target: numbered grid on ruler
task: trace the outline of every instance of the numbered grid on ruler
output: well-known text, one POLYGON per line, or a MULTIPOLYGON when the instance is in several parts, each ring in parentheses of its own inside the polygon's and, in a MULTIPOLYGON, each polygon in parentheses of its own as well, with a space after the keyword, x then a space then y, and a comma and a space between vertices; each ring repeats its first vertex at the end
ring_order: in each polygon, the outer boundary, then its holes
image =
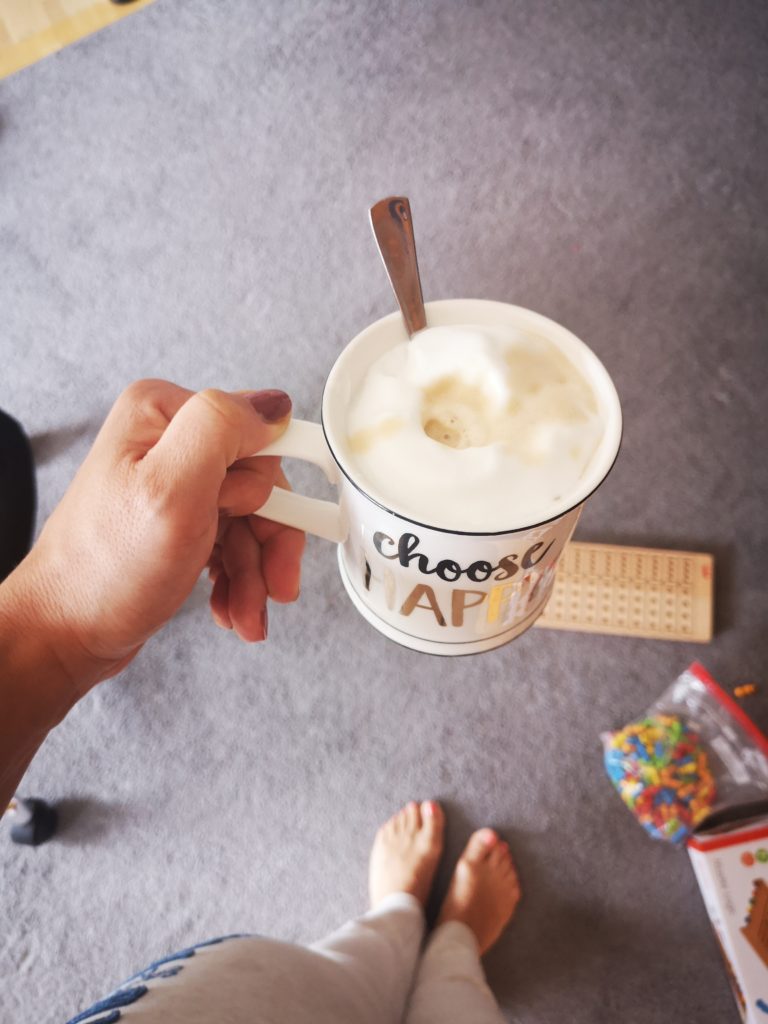
POLYGON ((612 632, 684 639, 698 636, 702 631, 702 623, 696 621, 696 581, 706 556, 683 552, 660 551, 578 543, 572 543, 565 551, 557 575, 553 595, 540 621, 541 626, 579 628, 599 632, 612 632))

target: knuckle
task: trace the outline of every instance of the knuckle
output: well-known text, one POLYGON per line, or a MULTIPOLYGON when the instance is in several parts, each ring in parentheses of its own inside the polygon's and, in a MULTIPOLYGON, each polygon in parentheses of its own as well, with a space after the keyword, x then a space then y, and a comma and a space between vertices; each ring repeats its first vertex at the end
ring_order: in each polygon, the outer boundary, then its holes
POLYGON ((232 396, 221 390, 212 388, 207 388, 195 394, 194 399, 208 412, 212 412, 214 416, 228 428, 236 428, 239 423, 239 409, 233 401, 232 396))
POLYGON ((141 405, 155 397, 160 390, 167 386, 167 382, 161 379, 145 378, 133 382, 124 389, 118 398, 118 402, 132 406, 141 405))
POLYGON ((143 421, 152 422, 165 419, 162 414, 163 398, 174 386, 163 380, 147 378, 135 381, 127 386, 119 396, 113 408, 117 415, 131 423, 143 421))

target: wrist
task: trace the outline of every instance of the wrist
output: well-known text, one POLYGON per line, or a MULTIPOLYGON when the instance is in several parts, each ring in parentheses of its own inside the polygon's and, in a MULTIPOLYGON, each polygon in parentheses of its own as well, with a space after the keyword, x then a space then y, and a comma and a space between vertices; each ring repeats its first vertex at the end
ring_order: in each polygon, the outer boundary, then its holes
POLYGON ((75 704, 101 676, 93 662, 84 652, 78 650, 65 624, 56 613, 46 589, 40 585, 33 558, 30 554, 0 586, 0 660, 3 682, 13 687, 15 706, 27 725, 39 732, 46 732, 61 721, 75 704))

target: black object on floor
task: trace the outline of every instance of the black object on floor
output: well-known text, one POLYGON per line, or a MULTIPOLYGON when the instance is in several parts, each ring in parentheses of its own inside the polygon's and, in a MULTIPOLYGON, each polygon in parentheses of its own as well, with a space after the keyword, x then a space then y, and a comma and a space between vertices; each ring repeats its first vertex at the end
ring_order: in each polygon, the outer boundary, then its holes
POLYGON ((0 580, 4 579, 26 555, 31 545, 34 524, 36 495, 33 455, 29 441, 20 425, 12 418, 0 410, 0 580))
POLYGON ((38 846, 53 836, 57 828, 58 818, 55 808, 38 798, 16 798, 11 805, 11 812, 17 820, 12 824, 10 833, 12 842, 23 845, 38 846))

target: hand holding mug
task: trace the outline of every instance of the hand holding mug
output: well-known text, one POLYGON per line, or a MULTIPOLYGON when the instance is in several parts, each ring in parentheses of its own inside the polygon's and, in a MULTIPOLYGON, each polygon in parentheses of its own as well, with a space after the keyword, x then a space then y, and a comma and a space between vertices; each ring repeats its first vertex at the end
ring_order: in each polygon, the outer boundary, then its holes
POLYGON ((288 487, 277 457, 252 457, 282 435, 290 420, 291 400, 283 391, 227 393, 213 389, 195 393, 159 379, 133 383, 116 402, 70 488, 46 524, 32 552, 3 585, 3 603, 52 654, 81 693, 96 681, 116 674, 178 609, 207 565, 213 582, 211 603, 214 620, 251 642, 267 638, 267 599, 288 603, 298 596, 303 533, 249 514, 262 505, 274 487, 288 487))

